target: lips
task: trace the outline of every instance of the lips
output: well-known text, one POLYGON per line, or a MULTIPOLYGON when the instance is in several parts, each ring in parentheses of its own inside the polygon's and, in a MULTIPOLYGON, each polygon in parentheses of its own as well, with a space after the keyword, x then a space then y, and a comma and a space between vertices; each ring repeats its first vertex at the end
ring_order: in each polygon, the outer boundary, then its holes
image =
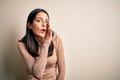
POLYGON ((41 33, 45 34, 46 33, 46 29, 41 29, 41 33))

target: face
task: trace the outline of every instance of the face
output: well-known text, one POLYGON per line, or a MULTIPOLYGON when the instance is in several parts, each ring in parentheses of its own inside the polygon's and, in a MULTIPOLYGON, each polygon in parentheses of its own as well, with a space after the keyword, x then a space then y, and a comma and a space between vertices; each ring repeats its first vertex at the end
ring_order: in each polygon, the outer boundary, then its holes
POLYGON ((30 24, 28 25, 31 30, 32 30, 35 37, 45 37, 46 33, 48 27, 47 26, 49 22, 48 15, 47 14, 43 12, 39 12, 39 14, 38 12, 34 19, 32 24, 30 24))

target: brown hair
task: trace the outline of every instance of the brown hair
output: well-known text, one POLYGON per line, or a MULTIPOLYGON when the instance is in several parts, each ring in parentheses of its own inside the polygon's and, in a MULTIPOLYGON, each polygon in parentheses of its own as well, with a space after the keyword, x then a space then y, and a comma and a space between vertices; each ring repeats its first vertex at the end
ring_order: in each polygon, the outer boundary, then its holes
MULTIPOLYGON (((28 17, 26 25, 26 33, 24 37, 20 40, 18 41, 23 42, 24 42, 26 46, 26 48, 30 54, 31 55, 34 57, 37 57, 38 55, 37 51, 38 53, 38 44, 34 37, 32 30, 28 28, 27 23, 28 25, 28 22, 32 24, 34 19, 37 14, 37 13, 42 12, 46 13, 48 16, 49 19, 49 14, 43 9, 36 8, 38 9, 34 9, 33 12, 32 10, 28 17)), ((51 43, 48 50, 48 56, 50 56, 54 53, 53 52, 54 47, 52 41, 51 43)), ((51 35, 54 35, 54 31, 53 34, 51 35)))

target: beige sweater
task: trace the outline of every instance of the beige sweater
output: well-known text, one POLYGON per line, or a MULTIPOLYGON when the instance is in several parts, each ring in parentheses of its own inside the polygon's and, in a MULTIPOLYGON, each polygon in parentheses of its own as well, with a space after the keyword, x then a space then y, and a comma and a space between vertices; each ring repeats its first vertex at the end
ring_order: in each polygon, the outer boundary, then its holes
POLYGON ((31 56, 25 47, 24 43, 22 42, 18 42, 18 48, 20 52, 23 57, 28 69, 27 68, 28 75, 27 80, 64 80, 65 74, 65 67, 64 54, 62 42, 60 38, 56 35, 53 37, 54 48, 53 55, 49 57, 47 57, 48 52, 48 48, 47 47, 41 50, 39 48, 38 53, 41 52, 39 57, 35 58, 31 56), (34 77, 36 76, 37 78, 34 77), (40 79, 37 79, 38 78, 40 79))

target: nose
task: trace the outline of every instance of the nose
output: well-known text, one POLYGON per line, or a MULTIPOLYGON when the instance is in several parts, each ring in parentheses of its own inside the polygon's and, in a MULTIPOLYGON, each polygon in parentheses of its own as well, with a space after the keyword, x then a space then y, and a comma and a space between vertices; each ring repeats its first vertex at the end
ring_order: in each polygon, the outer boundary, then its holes
POLYGON ((42 27, 46 27, 46 24, 44 20, 42 23, 42 27))

